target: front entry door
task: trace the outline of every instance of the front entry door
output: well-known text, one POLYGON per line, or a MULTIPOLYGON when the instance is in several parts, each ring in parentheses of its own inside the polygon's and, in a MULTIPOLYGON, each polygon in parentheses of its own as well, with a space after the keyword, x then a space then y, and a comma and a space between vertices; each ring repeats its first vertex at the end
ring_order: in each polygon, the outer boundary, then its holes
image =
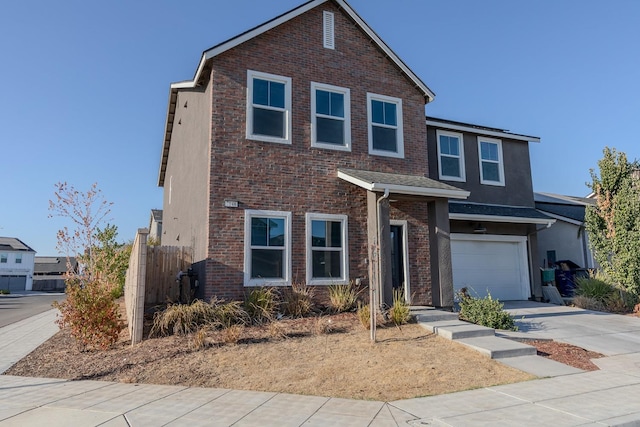
POLYGON ((392 284, 394 292, 399 291, 404 294, 405 283, 404 270, 404 262, 403 227, 400 225, 390 225, 391 237, 391 260, 392 284))

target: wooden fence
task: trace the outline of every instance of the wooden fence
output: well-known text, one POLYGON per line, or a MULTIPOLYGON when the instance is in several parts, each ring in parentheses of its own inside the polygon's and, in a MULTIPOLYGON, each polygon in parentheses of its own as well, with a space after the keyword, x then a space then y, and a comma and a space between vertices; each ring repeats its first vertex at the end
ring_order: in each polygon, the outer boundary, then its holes
POLYGON ((153 246, 147 246, 148 229, 139 229, 133 244, 125 285, 125 302, 128 324, 132 345, 138 343, 142 340, 144 321, 144 310, 147 305, 159 304, 171 301, 178 301, 180 286, 176 279, 179 271, 186 272, 191 265, 193 257, 191 247, 153 246))
MULTIPOLYGON (((167 302, 178 302, 180 287, 176 277, 179 271, 186 272, 192 263, 192 251, 190 247, 156 246, 149 246, 147 252, 147 269, 146 278, 145 301, 146 305, 153 304, 161 304, 167 302)), ((189 285, 186 277, 183 281, 183 287, 186 289, 189 285)))

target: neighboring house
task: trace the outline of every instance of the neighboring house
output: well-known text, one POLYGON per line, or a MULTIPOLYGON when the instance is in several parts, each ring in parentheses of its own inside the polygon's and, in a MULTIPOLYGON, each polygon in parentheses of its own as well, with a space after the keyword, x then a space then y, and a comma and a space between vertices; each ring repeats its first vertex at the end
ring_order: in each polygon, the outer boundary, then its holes
POLYGON ((590 248, 589 239, 584 223, 586 207, 596 203, 594 198, 577 197, 548 193, 535 193, 535 207, 546 215, 556 219, 556 223, 549 229, 538 233, 538 246, 539 258, 544 265, 551 266, 556 261, 569 260, 583 268, 598 268, 590 248))
POLYGON ((151 211, 149 227, 149 233, 148 238, 153 240, 156 244, 161 244, 162 228, 162 223, 163 211, 158 209, 152 209, 151 211))
POLYGON ((535 210, 529 152, 529 142, 540 142, 538 137, 512 133, 505 130, 435 118, 427 117, 430 178, 442 181, 470 192, 468 200, 452 200, 449 204, 452 267, 454 287, 456 291, 463 287, 472 288, 471 295, 478 294, 484 296, 489 292, 491 296, 503 300, 521 300, 542 297, 537 242, 538 233, 551 225, 555 220, 535 210))
POLYGON ((193 80, 171 85, 158 185, 164 187, 163 244, 192 246, 203 297, 241 298, 247 288, 263 285, 289 286, 297 282, 319 287, 356 281, 368 283, 371 276, 382 278, 382 299, 390 304, 393 285, 418 304, 451 306, 453 302, 448 234, 448 198, 466 198, 467 192, 428 178, 427 145, 424 106, 435 97, 432 92, 343 0, 310 2, 204 52, 193 80))
POLYGON ((6 237, 0 237, 0 288, 12 292, 17 291, 32 290, 35 251, 20 240, 16 238, 6 237))
POLYGON ((42 291, 64 291, 66 286, 65 279, 66 274, 71 268, 71 271, 77 271, 78 267, 78 263, 75 257, 69 257, 69 259, 63 256, 36 256, 35 260, 33 280, 33 290, 42 291))

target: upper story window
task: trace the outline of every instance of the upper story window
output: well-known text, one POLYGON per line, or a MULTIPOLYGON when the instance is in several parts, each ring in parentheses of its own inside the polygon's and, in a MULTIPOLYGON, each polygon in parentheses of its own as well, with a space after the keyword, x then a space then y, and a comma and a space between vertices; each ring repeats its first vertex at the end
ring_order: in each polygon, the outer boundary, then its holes
POLYGON ((369 153, 383 156, 403 158, 404 155, 402 120, 402 103, 401 99, 368 93, 367 96, 367 103, 369 138, 369 153))
POLYGON ((7 263, 8 261, 8 254, 6 253, 0 253, 0 263, 7 263))
POLYGON ((503 158, 501 140, 482 137, 478 137, 478 142, 480 169, 480 180, 482 184, 501 186, 505 186, 504 173, 503 158))
POLYGON ((351 145, 350 102, 350 93, 349 89, 311 82, 312 138, 312 146, 317 147, 339 150, 350 151, 351 145))
POLYGON ((437 130, 437 149, 439 162, 438 166, 439 170, 439 178, 443 180, 458 181, 463 182, 466 180, 465 173, 464 150, 463 138, 462 134, 440 130, 437 130))
POLYGON ((307 284, 332 284, 347 283, 348 279, 347 224, 347 215, 335 215, 308 213, 306 217, 307 247, 307 284))
POLYGON ((291 140, 291 78, 253 71, 249 70, 247 86, 247 139, 290 144, 291 140))
POLYGON ((245 286, 249 286, 269 284, 290 284, 291 270, 291 212, 246 210, 245 215, 245 286))
POLYGON ((17 264, 21 264, 22 262, 22 254, 16 254, 15 257, 15 263, 17 264))

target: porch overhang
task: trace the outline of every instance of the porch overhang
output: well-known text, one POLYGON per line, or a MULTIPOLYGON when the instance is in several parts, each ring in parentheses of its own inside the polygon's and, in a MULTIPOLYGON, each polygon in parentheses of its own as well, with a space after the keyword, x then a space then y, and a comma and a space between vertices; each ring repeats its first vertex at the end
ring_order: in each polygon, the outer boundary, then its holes
POLYGON ((532 207, 520 207, 493 205, 470 203, 450 202, 449 205, 449 216, 450 220, 464 220, 482 222, 496 222, 520 224, 531 224, 551 226, 556 220, 544 214, 532 207))
POLYGON ((337 174, 339 178, 358 186, 369 191, 378 192, 385 192, 387 189, 390 193, 438 198, 461 199, 466 199, 471 193, 457 188, 422 176, 397 174, 351 169, 339 168, 337 174))

